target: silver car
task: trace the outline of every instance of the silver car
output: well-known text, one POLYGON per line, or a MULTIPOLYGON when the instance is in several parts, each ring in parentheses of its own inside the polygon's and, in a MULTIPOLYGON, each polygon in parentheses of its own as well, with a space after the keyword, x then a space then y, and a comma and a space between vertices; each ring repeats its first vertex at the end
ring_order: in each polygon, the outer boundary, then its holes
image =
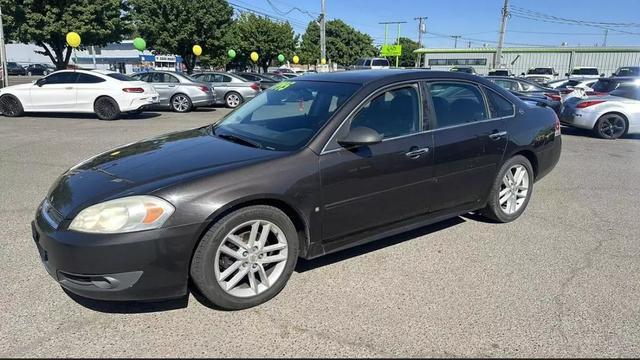
POLYGON ((131 77, 150 83, 155 88, 159 95, 159 107, 169 108, 177 112, 187 112, 196 107, 205 106, 212 106, 215 102, 215 95, 211 87, 204 83, 194 79, 185 74, 167 71, 151 71, 134 75, 131 77))
POLYGON ((256 82, 252 82, 234 74, 222 72, 204 72, 206 73, 195 74, 193 77, 200 81, 205 82, 213 87, 217 100, 217 104, 225 105, 230 108, 235 108, 244 102, 253 98, 259 94, 261 90, 260 84, 256 82))
POLYGON ((609 139, 616 139, 628 134, 640 134, 640 82, 623 84, 605 96, 599 95, 590 96, 583 98, 571 98, 566 103, 561 118, 563 124, 579 128, 593 130, 598 137, 609 139))

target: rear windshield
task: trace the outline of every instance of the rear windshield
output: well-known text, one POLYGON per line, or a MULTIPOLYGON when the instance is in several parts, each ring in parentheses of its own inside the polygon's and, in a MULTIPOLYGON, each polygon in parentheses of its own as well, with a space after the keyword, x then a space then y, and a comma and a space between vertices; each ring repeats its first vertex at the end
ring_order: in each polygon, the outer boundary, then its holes
POLYGON ((124 81, 137 81, 137 79, 135 79, 129 76, 123 74, 117 73, 108 73, 107 76, 113 78, 117 80, 124 81))
POLYGON ((598 70, 595 68, 583 68, 581 69, 576 69, 572 70, 571 75, 599 75, 598 70))
POLYGON ((374 60, 373 61, 372 66, 389 66, 389 64, 388 60, 384 59, 376 59, 374 60))
POLYGON ((508 76, 509 74, 508 70, 494 70, 496 71, 491 71, 487 74, 489 75, 492 76, 508 76))
POLYGON ((550 68, 536 68, 532 69, 527 70, 527 74, 540 75, 553 75, 553 70, 550 68))
POLYGON ((628 84, 622 84, 616 89, 610 92, 610 95, 615 96, 627 98, 636 100, 640 100, 640 87, 636 85, 628 84))

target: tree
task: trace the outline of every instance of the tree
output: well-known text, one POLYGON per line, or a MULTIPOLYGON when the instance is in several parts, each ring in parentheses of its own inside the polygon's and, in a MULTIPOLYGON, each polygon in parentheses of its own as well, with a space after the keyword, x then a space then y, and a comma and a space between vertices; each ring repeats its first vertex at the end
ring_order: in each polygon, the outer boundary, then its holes
POLYGON ((287 58, 292 58, 298 38, 295 34, 291 25, 287 22, 275 22, 266 17, 256 15, 252 13, 245 13, 240 16, 234 24, 227 40, 229 47, 236 50, 238 53, 233 65, 241 67, 245 67, 250 61, 249 57, 251 52, 256 51, 259 55, 258 64, 266 73, 270 64, 276 60, 278 55, 282 54, 287 58))
MULTIPOLYGON (((404 37, 400 37, 399 43, 402 47, 402 53, 399 59, 399 66, 404 67, 415 67, 416 59, 417 55, 412 52, 416 50, 420 47, 418 43, 408 38, 404 37)), ((392 59, 395 61, 395 58, 392 59)))
POLYGON ((196 62, 196 57, 192 51, 192 47, 197 44, 203 48, 203 55, 207 56, 209 62, 218 64, 224 60, 225 52, 225 45, 224 38, 232 23, 233 10, 225 0, 173 0, 169 1, 147 0, 129 0, 133 20, 138 32, 146 41, 148 47, 159 53, 181 55, 188 73, 192 72, 196 62))
MULTIPOLYGON (((373 39, 367 34, 358 31, 341 20, 336 19, 326 22, 327 52, 327 58, 336 63, 347 66, 355 63, 358 58, 375 56, 378 52, 377 48, 373 46, 373 39)), ((300 56, 303 63, 311 64, 316 62, 320 57, 320 32, 319 25, 315 22, 310 22, 302 38, 300 49, 300 56)))
POLYGON ((127 14, 128 8, 126 0, 60 0, 56 1, 38 0, 0 0, 3 11, 3 19, 8 40, 26 43, 33 43, 44 49, 36 52, 49 57, 58 69, 63 69, 67 67, 72 53, 72 48, 66 44, 66 33, 73 31, 80 34, 82 42, 81 46, 86 47, 91 45, 104 46, 109 43, 122 41, 123 36, 131 34, 131 28, 127 14))

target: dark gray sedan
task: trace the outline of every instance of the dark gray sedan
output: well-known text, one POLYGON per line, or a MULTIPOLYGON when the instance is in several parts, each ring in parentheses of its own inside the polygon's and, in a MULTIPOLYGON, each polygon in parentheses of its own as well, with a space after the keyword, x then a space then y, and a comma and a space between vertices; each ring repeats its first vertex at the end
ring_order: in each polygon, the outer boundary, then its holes
POLYGON ((260 83, 253 81, 249 81, 241 77, 234 74, 222 72, 205 72, 207 73, 195 74, 194 76, 197 80, 205 82, 211 85, 214 89, 216 96, 217 104, 225 105, 230 108, 235 108, 244 102, 253 98, 259 94, 261 90, 260 83))

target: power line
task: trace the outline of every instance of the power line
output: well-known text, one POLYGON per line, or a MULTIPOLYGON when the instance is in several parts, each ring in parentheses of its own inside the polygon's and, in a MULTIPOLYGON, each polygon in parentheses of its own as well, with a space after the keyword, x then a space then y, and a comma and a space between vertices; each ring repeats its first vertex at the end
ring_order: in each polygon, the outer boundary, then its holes
POLYGON ((266 0, 267 2, 271 7, 277 13, 281 15, 288 15, 294 11, 297 11, 308 16, 312 19, 316 19, 318 15, 315 15, 311 12, 307 10, 294 6, 288 10, 281 10, 274 4, 273 4, 272 0, 266 0))

